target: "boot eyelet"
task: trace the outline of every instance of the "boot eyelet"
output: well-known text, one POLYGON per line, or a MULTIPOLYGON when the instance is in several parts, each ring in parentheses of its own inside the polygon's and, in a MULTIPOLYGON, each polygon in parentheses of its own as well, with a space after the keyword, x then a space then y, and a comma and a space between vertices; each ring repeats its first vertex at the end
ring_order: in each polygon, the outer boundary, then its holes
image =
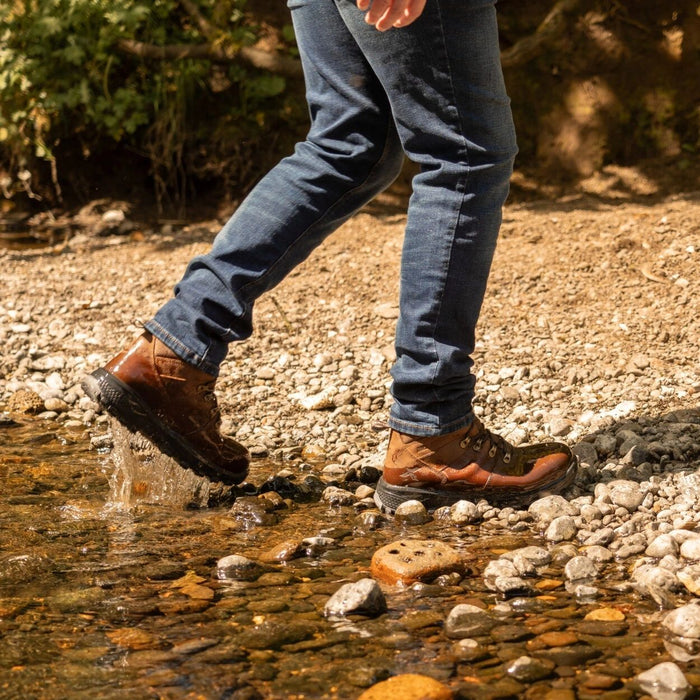
POLYGON ((494 445, 489 451, 489 457, 494 458, 497 452, 497 447, 494 445))
POLYGON ((464 449, 469 445, 469 440, 468 438, 464 440, 463 440, 459 443, 461 448, 464 449))
POLYGON ((511 455, 510 453, 506 453, 503 458, 503 462, 507 464, 510 463, 511 459, 511 455))

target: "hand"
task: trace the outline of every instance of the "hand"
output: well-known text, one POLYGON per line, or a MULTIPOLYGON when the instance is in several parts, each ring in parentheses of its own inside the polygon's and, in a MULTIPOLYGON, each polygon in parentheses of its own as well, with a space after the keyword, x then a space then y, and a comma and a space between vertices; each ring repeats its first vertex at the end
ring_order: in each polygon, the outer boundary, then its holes
POLYGON ((368 24, 374 25, 377 30, 385 31, 393 27, 405 27, 417 19, 423 11, 427 0, 356 0, 358 9, 366 11, 365 20, 368 24))

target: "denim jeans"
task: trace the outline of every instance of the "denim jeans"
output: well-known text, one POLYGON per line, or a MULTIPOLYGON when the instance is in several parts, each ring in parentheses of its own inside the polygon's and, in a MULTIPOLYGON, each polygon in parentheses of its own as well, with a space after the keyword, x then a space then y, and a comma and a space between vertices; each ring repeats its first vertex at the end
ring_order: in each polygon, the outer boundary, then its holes
POLYGON ((305 77, 311 124, 307 138, 259 182, 214 240, 210 253, 192 259, 172 298, 145 327, 188 362, 215 376, 231 342, 247 338, 252 332, 252 316, 255 299, 278 283, 332 232, 398 177, 405 154, 421 167, 413 182, 402 254, 395 364, 392 369, 391 428, 418 436, 440 435, 470 424, 475 381, 471 371, 476 327, 492 260, 516 150, 513 122, 501 70, 494 0, 429 0, 422 16, 410 26, 381 33, 365 23, 353 0, 289 0, 305 77))

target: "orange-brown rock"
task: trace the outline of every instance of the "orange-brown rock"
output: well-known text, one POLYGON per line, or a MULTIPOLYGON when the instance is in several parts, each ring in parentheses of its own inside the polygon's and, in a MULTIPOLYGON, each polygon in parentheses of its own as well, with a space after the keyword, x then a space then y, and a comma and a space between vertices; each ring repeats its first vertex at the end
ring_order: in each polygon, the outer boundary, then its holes
POLYGON ((357 700, 385 700, 392 698, 403 700, 453 700, 453 695, 449 688, 438 681, 427 676, 416 674, 403 674, 383 681, 369 688, 357 700))
POLYGON ((442 574, 465 570, 465 557, 445 543, 435 540, 422 540, 402 539, 387 545, 376 551, 372 558, 371 565, 371 572, 373 577, 389 584, 409 584, 419 581, 429 581, 442 574))

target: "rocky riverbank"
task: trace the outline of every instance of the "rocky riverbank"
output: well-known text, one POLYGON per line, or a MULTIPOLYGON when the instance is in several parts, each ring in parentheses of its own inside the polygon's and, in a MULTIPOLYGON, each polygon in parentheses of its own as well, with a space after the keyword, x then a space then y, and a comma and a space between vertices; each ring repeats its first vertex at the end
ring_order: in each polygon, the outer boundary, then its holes
MULTIPOLYGON (((508 601, 536 600, 557 584, 579 605, 594 603, 612 587, 629 597, 628 617, 638 597, 657 608, 669 635, 664 668, 643 687, 652 695, 670 679, 686 694, 700 685, 695 658, 700 642, 697 597, 700 590, 700 325, 696 295, 700 271, 700 197, 681 195, 660 201, 580 198, 509 206, 481 320, 476 357, 479 399, 476 411, 488 426, 517 444, 553 436, 571 445, 582 463, 578 479, 565 498, 544 498, 524 510, 465 502, 429 515, 415 503, 397 512, 397 523, 413 538, 439 539, 439 525, 485 537, 505 530, 538 543, 494 554, 478 573, 483 589, 503 602, 488 610, 454 609, 443 622, 447 637, 460 640, 462 660, 490 658, 483 636, 491 634, 501 616, 524 609, 508 601)), ((230 350, 218 387, 227 431, 249 446, 256 459, 250 481, 294 498, 313 472, 319 498, 342 511, 361 529, 380 527, 384 518, 374 509, 371 495, 388 434, 384 425, 391 400, 388 390, 403 214, 378 205, 352 220, 257 306, 255 336, 230 350)), ((108 420, 79 388, 81 376, 103 363, 139 332, 139 327, 166 298, 189 258, 206 250, 219 222, 207 222, 174 229, 170 224, 155 230, 131 225, 128 235, 104 236, 78 235, 57 248, 0 251, 4 269, 0 305, 0 405, 16 420, 48 421, 64 439, 92 441, 94 447, 109 447, 108 420)), ((522 682, 544 678, 568 663, 536 648, 507 675, 522 682)), ((422 586, 436 575, 441 586, 457 585, 464 573, 458 569, 420 575, 422 586)), ((244 519, 266 510, 242 499, 230 517, 244 519)))

